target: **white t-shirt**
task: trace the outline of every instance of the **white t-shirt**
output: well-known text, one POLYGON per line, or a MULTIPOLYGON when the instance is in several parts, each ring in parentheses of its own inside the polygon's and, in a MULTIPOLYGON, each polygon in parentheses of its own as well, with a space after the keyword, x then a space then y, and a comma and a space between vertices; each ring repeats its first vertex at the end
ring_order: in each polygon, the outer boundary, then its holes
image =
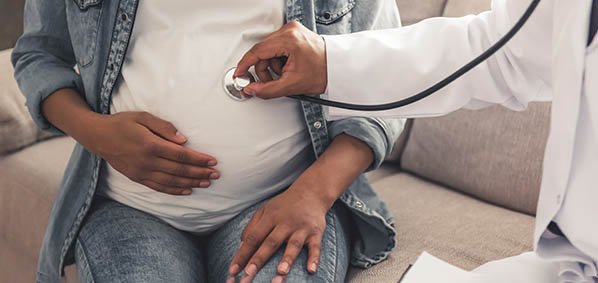
POLYGON ((216 1, 201 0, 197 1, 142 1, 139 6, 133 32, 120 79, 112 99, 111 113, 126 111, 146 111, 162 119, 172 122, 179 131, 189 138, 186 147, 214 156, 217 160, 221 178, 213 181, 209 189, 196 188, 191 196, 176 196, 160 193, 132 181, 108 165, 100 179, 99 193, 127 205, 152 214, 181 230, 201 233, 213 230, 248 207, 287 187, 309 166, 313 159, 311 145, 300 104, 291 98, 265 101, 259 99, 237 102, 226 95, 222 85, 223 76, 229 68, 233 67, 247 50, 265 36, 281 27, 283 23, 284 0, 222 0, 216 1))

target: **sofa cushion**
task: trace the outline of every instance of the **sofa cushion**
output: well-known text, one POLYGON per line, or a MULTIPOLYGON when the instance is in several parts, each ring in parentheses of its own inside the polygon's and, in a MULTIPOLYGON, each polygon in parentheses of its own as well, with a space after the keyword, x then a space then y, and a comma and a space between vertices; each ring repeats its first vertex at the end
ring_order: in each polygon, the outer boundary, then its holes
POLYGON ((445 8, 443 12, 443 16, 448 17, 458 17, 470 14, 477 14, 481 12, 489 10, 491 5, 491 0, 446 0, 445 8))
POLYGON ((426 18, 442 16, 443 11, 446 0, 397 0, 397 4, 400 12, 403 25, 409 25, 420 21, 426 18))
POLYGON ((402 168, 425 178, 448 186, 486 201, 529 214, 535 213, 540 188, 544 150, 549 130, 550 103, 531 103, 529 109, 523 112, 514 112, 499 106, 476 111, 461 110, 442 118, 416 119, 410 133, 410 137, 402 157, 402 168))
POLYGON ((409 264, 413 262, 422 251, 426 251, 450 263, 467 270, 471 270, 486 262, 516 255, 532 250, 533 244, 534 217, 488 204, 405 173, 400 173, 381 179, 373 184, 375 189, 388 204, 395 218, 398 235, 398 246, 393 252, 388 260, 366 270, 351 268, 348 275, 348 282, 354 283, 385 282, 397 282, 409 264))
POLYGON ((2 279, 2 282, 35 282, 35 274, 37 258, 24 254, 21 248, 17 247, 14 245, 8 244, 7 240, 0 236, 1 243, 0 246, 0 275, 2 279))
POLYGON ((1 245, 9 244, 18 247, 25 256, 36 259, 40 248, 48 217, 68 159, 75 143, 71 138, 61 137, 41 142, 18 152, 0 158, 0 209, 0 237, 4 239, 1 245))
POLYGON ((18 37, 22 34, 23 24, 23 16, 24 4, 25 0, 8 0, 4 1, 1 1, 0 18, 0 50, 13 47, 16 42, 18 37))
POLYGON ((10 63, 10 58, 11 50, 0 51, 0 155, 12 151, 16 150, 40 140, 50 137, 51 134, 40 131, 31 118, 25 105, 25 98, 20 92, 16 82, 13 77, 13 69, 10 63))
POLYGON ((387 163, 383 163, 380 167, 375 170, 367 172, 366 175, 368 179, 370 182, 374 182, 381 179, 399 172, 399 168, 393 164, 389 162, 385 162, 387 163))
MULTIPOLYGON (((396 282, 408 264, 414 260, 421 251, 426 250, 456 265, 469 269, 488 261, 517 254, 530 249, 534 218, 480 202, 458 193, 409 175, 397 173, 374 182, 375 189, 388 204, 394 214, 399 233, 398 238, 399 247, 394 251, 389 260, 366 271, 352 267, 347 282, 396 282)), ((0 227, 3 249, 8 249, 7 245, 13 246, 25 257, 32 261, 37 258, 51 206, 70 152, 75 143, 71 138, 61 137, 39 143, 19 152, 0 158, 0 168, 4 168, 0 176, 0 216, 0 227)), ((33 278, 35 271, 7 265, 1 269, 24 271, 18 278, 33 278)), ((76 280, 74 268, 72 265, 67 271, 67 281, 76 280)), ((385 175, 394 170, 388 167, 385 175)))
POLYGON ((387 156, 385 162, 389 164, 392 164, 400 168, 400 160, 405 147, 409 138, 410 131, 413 124, 413 119, 406 119, 405 125, 401 134, 394 144, 391 154, 387 156))

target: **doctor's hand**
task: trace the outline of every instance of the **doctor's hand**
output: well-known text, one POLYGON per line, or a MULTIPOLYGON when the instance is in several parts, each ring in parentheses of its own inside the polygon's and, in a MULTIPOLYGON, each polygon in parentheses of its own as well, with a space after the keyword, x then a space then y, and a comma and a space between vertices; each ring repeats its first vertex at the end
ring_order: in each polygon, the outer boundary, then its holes
POLYGON ((109 163, 112 167, 132 180, 160 192, 175 195, 188 195, 192 193, 192 188, 206 187, 210 186, 210 180, 219 178, 219 172, 211 167, 216 165, 216 159, 208 155, 194 151, 182 146, 187 140, 171 123, 156 117, 146 112, 122 112, 111 115, 99 115, 89 135, 80 141, 91 152, 100 156, 109 163))
POLYGON ((251 83, 242 90, 245 94, 265 99, 275 98, 285 96, 302 94, 307 95, 315 95, 324 93, 327 86, 327 74, 326 51, 324 39, 319 35, 311 31, 295 20, 286 24, 282 28, 266 37, 263 41, 253 46, 244 56, 238 64, 234 77, 246 75, 250 66, 255 66, 255 71, 262 82, 251 83), (277 80, 273 80, 268 70, 269 68, 281 77, 277 80))

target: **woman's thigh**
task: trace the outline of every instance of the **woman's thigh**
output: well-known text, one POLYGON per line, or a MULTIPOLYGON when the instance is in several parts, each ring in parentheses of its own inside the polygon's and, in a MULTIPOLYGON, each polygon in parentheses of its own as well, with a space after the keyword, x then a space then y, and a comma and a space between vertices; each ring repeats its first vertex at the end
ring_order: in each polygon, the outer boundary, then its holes
MULTIPOLYGON (((350 246, 349 231, 349 216, 347 210, 338 202, 326 215, 326 227, 323 237, 320 264, 316 273, 312 274, 307 272, 307 248, 303 249, 293 264, 286 278, 286 282, 344 282, 349 263, 349 252, 350 246)), ((241 234, 253 215, 266 201, 265 201, 247 209, 215 232, 207 239, 205 248, 209 282, 225 282, 228 275, 229 266, 240 245, 241 234)), ((277 267, 281 260, 286 246, 283 245, 265 264, 252 281, 257 283, 270 282, 277 274, 277 267)), ((243 272, 236 279, 237 283, 244 276, 243 272)))
POLYGON ((87 216, 76 242, 75 253, 77 267, 80 279, 83 282, 181 282, 204 282, 204 270, 202 252, 196 238, 189 234, 178 230, 153 216, 111 200, 100 197, 96 197, 87 216))

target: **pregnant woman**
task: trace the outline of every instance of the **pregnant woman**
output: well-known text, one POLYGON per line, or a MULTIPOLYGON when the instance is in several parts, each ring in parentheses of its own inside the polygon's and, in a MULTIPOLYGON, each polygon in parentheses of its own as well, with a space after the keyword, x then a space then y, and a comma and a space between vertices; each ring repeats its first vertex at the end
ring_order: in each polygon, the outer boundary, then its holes
MULTIPOLYGON (((374 193, 362 172, 377 168, 388 155, 403 126, 403 120, 354 118, 327 122, 322 107, 289 99, 236 101, 227 96, 222 84, 223 76, 251 46, 289 21, 297 20, 319 32, 329 34, 398 26, 399 20, 394 1, 326 0, 305 1, 283 0, 158 1, 114 0, 28 0, 25 9, 25 31, 13 52, 15 74, 33 117, 42 129, 72 136, 77 142, 52 211, 40 255, 37 282, 58 282, 65 266, 76 262, 81 282, 247 282, 343 282, 350 263, 365 269, 385 259, 395 244, 394 224, 384 204, 374 193)), ((273 72, 279 72, 284 60, 275 59, 273 72)), ((258 78, 266 78, 270 73, 258 72, 258 78)))

